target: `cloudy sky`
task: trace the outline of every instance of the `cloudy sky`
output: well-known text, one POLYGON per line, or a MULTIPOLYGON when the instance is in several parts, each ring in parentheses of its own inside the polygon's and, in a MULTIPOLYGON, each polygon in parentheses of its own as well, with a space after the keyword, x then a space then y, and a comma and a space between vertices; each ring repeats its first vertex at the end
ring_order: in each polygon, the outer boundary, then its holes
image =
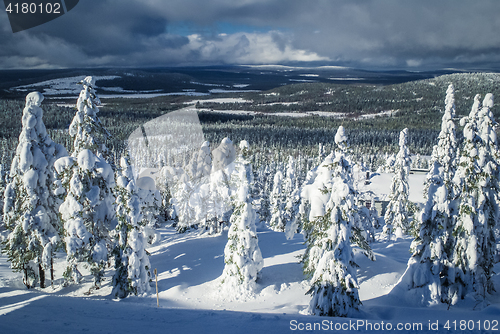
POLYGON ((339 65, 363 68, 396 68, 415 69, 451 67, 497 69, 500 64, 500 1, 495 0, 251 0, 81 0, 74 9, 56 20, 31 29, 13 34, 6 13, 0 13, 0 69, 25 68, 48 68, 125 66, 129 67, 236 64, 298 64, 339 65))

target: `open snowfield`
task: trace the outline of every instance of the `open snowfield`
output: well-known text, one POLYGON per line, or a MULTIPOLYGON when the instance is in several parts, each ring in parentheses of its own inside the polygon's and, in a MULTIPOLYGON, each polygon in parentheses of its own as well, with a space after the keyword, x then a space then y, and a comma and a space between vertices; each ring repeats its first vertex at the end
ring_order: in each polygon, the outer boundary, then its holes
MULTIPOLYGON (((259 229, 259 243, 264 259, 264 266, 255 296, 247 300, 232 300, 220 294, 217 279, 223 271, 224 263, 223 253, 228 232, 218 236, 199 236, 197 231, 185 234, 176 234, 172 228, 161 228, 162 241, 149 249, 152 268, 158 268, 159 309, 157 305, 154 284, 150 295, 119 300, 111 298, 111 282, 112 270, 109 270, 102 288, 89 295, 85 295, 91 285, 91 277, 87 275, 83 284, 64 288, 60 286, 64 262, 61 258, 56 265, 56 280, 54 288, 26 290, 21 282, 21 275, 10 272, 5 256, 0 256, 0 333, 72 333, 79 332, 102 333, 135 333, 139 332, 178 333, 275 333, 305 332, 309 325, 318 332, 325 330, 343 332, 342 328, 361 333, 384 332, 381 328, 396 330, 398 325, 406 333, 437 332, 431 329, 438 322, 439 332, 461 332, 460 321, 465 320, 474 333, 489 332, 498 332, 500 316, 500 294, 493 295, 490 300, 491 305, 482 310, 473 310, 474 304, 467 300, 450 310, 444 305, 422 308, 413 307, 401 296, 391 296, 391 290, 405 270, 409 254, 410 237, 389 243, 379 239, 371 245, 378 259, 374 263, 355 250, 361 299, 363 304, 359 313, 350 318, 325 318, 300 314, 309 304, 308 281, 304 279, 297 257, 304 252, 303 237, 297 234, 293 240, 286 240, 284 234, 266 229, 259 229), (479 330, 478 325, 490 326, 490 331, 479 330), (449 319, 450 330, 442 328, 449 319), (455 331, 453 320, 457 327, 455 331)), ((495 285, 500 287, 500 274, 495 277, 495 285)), ((496 264, 496 272, 500 272, 500 265, 496 264)))

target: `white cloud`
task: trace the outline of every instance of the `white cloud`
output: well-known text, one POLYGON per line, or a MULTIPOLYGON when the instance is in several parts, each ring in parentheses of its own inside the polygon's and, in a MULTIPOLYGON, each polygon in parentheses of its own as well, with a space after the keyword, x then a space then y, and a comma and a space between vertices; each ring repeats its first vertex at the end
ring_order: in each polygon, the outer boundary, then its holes
POLYGON ((428 0, 412 1, 388 0, 287 0, 286 4, 281 0, 169 0, 167 5, 163 0, 102 0, 82 2, 68 14, 47 24, 13 35, 5 21, 0 22, 0 68, 21 67, 133 66, 153 66, 191 64, 256 64, 310 61, 330 61, 349 66, 419 67, 434 64, 449 66, 478 63, 488 64, 499 61, 500 30, 500 0, 428 0), (188 32, 179 30, 175 33, 175 26, 184 24, 195 29, 188 32))
POLYGON ((422 60, 420 59, 408 59, 406 62, 407 66, 410 67, 418 67, 422 65, 422 60))
POLYGON ((312 61, 325 61, 330 60, 326 57, 322 57, 316 53, 303 50, 295 49, 290 42, 281 47, 276 41, 275 35, 283 37, 282 33, 275 31, 265 33, 240 33, 219 35, 219 39, 209 39, 199 35, 193 35, 189 36, 189 44, 183 47, 190 50, 199 52, 200 56, 200 61, 207 62, 212 62, 221 61, 225 63, 252 64, 264 64, 303 61, 307 62, 312 61))

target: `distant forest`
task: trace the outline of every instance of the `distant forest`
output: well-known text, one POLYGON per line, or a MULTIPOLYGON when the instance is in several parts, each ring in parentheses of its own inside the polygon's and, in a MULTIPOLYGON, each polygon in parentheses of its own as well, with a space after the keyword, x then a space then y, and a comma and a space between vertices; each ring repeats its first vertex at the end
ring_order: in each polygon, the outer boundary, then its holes
MULTIPOLYGON (((338 126, 343 124, 355 155, 362 156, 378 157, 379 163, 383 163, 384 157, 380 154, 397 152, 399 131, 409 127, 409 147, 411 154, 430 155, 433 147, 437 142, 444 105, 446 89, 449 83, 454 83, 457 115, 461 117, 469 113, 475 94, 492 93, 499 97, 500 74, 473 73, 444 75, 435 78, 391 85, 345 85, 321 83, 303 83, 284 86, 264 92, 217 94, 216 97, 238 97, 251 102, 239 103, 201 103, 196 105, 205 137, 215 147, 226 136, 236 143, 245 138, 256 151, 267 152, 266 157, 279 162, 283 161, 290 155, 314 158, 318 153, 318 145, 322 142, 327 152, 331 149, 338 126), (301 112, 318 111, 335 113, 338 117, 309 116, 305 117, 273 116, 278 112, 301 112), (213 112, 209 110, 227 110, 259 112, 251 115, 213 112), (376 116, 376 113, 392 111, 391 115, 376 116), (370 118, 360 118, 364 115, 371 115, 370 118)), ((184 102, 194 99, 187 96, 165 96, 148 99, 105 99, 98 116, 112 136, 107 145, 117 158, 123 150, 125 141, 131 133, 143 124, 169 112, 185 107, 184 102)), ((9 167, 21 128, 21 116, 25 101, 19 100, 0 99, 0 145, 1 163, 9 167)), ((70 140, 67 130, 75 112, 73 108, 61 106, 47 98, 42 105, 44 112, 44 122, 53 140, 70 148, 70 140)), ((493 108, 495 118, 500 116, 498 108, 493 108)), ((461 130, 457 121, 457 134, 461 139, 461 130)))

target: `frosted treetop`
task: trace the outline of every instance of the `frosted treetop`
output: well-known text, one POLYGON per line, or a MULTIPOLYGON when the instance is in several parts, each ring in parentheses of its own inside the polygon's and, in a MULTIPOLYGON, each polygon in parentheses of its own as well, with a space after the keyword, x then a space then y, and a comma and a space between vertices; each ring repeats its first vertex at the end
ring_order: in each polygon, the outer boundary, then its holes
POLYGON ((26 97, 26 105, 28 108, 31 104, 32 105, 40 106, 43 100, 44 100, 44 96, 41 93, 37 92, 30 92, 26 97))

